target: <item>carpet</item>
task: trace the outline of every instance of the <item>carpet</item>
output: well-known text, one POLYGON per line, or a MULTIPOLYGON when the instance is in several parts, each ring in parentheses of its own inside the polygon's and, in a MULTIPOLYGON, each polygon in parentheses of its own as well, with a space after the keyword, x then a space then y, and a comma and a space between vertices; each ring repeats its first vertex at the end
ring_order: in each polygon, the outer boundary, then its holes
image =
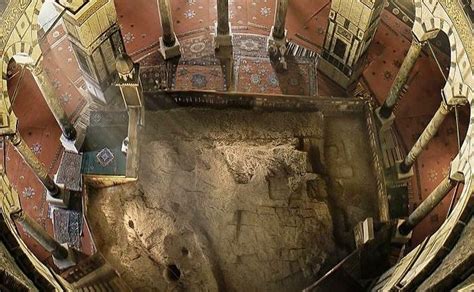
POLYGON ((53 223, 55 239, 61 243, 67 243, 71 246, 79 250, 80 250, 81 246, 81 238, 83 222, 82 213, 78 211, 61 209, 54 209, 53 214, 53 223))

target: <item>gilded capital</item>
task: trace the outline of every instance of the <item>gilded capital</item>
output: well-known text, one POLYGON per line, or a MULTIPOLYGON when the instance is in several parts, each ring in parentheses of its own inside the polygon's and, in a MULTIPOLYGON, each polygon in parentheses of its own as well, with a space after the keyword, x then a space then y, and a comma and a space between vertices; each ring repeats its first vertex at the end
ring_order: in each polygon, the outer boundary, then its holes
POLYGON ((68 10, 72 13, 74 14, 82 7, 90 1, 88 0, 56 0, 56 3, 68 10))

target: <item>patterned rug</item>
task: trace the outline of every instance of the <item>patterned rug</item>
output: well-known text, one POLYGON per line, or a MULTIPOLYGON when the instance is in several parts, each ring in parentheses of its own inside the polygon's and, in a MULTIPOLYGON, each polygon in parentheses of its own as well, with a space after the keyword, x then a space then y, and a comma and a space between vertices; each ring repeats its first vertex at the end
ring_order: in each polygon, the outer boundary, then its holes
POLYGON ((214 58, 208 57, 206 58, 201 58, 188 61, 184 60, 178 66, 175 79, 173 83, 173 89, 178 90, 188 90, 192 89, 199 90, 214 90, 223 91, 225 88, 225 80, 220 62, 220 61, 214 58))
POLYGON ((154 66, 144 67, 140 68, 140 74, 143 87, 145 91, 156 91, 168 88, 170 87, 169 79, 170 77, 168 66, 164 63, 162 64, 158 64, 154 66))
POLYGON ((82 155, 76 153, 65 151, 63 154, 57 176, 56 181, 59 184, 64 184, 65 188, 70 190, 77 191, 81 191, 82 187, 81 184, 81 180, 82 176, 81 175, 82 155))
POLYGON ((234 46, 235 72, 238 91, 249 92, 282 94, 299 95, 307 95, 312 96, 316 94, 316 58, 311 58, 287 56, 288 70, 281 72, 277 72, 272 65, 269 59, 266 47, 267 41, 267 36, 244 34, 239 34, 234 36, 234 46))
POLYGON ((201 35, 191 37, 180 41, 182 54, 182 60, 191 60, 214 55, 213 40, 210 34, 206 33, 201 35))
POLYGON ((234 56, 243 57, 247 56, 248 57, 253 57, 260 58, 268 60, 268 53, 266 48, 267 46, 267 36, 248 34, 234 34, 233 38, 233 42, 234 56))
MULTIPOLYGON (((317 91, 316 73, 317 57, 287 56, 288 70, 281 72, 277 72, 270 61, 267 50, 267 36, 263 35, 245 34, 234 33, 233 40, 234 79, 237 91, 246 92, 314 96, 317 91)), ((141 67, 141 75, 145 93, 152 93, 169 88, 176 90, 215 90, 220 91, 225 90, 227 82, 223 73, 222 66, 219 60, 215 58, 214 53, 212 35, 208 32, 200 32, 196 35, 183 36, 180 40, 182 54, 179 60, 166 63, 157 51, 140 61, 141 67)))
POLYGON ((235 71, 237 83, 237 91, 261 93, 299 95, 314 96, 316 93, 316 68, 312 60, 300 58, 287 60, 288 66, 288 70, 281 72, 277 72, 269 61, 264 59, 247 57, 236 57, 235 71))
POLYGON ((82 213, 78 211, 72 210, 58 209, 54 209, 53 214, 53 219, 54 235, 56 240, 61 243, 67 243, 71 246, 79 250, 80 250, 81 246, 81 237, 83 224, 82 219, 83 221, 82 213))

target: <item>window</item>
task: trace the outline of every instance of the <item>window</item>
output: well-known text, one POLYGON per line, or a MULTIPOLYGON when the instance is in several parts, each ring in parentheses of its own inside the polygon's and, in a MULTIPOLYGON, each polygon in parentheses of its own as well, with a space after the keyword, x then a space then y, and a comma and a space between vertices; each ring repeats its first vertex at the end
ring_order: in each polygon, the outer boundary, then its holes
POLYGON ((87 61, 86 57, 78 50, 76 48, 76 54, 78 61, 78 62, 80 66, 87 74, 91 75, 91 72, 89 67, 87 61))
POLYGON ((334 52, 335 55, 342 59, 344 59, 344 57, 346 50, 347 44, 340 40, 341 39, 336 38, 336 41, 333 52, 334 52))

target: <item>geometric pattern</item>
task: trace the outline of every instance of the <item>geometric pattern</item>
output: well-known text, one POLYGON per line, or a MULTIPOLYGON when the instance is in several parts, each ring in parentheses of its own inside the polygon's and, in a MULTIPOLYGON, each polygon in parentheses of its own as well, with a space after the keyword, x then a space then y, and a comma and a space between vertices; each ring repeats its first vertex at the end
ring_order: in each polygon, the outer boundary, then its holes
POLYGON ((59 184, 64 184, 64 187, 69 190, 77 191, 81 191, 81 178, 82 154, 79 154, 72 152, 65 151, 63 154, 58 171, 56 181, 59 184))
POLYGON ((78 211, 56 208, 53 212, 53 219, 54 235, 56 240, 61 243, 67 243, 76 249, 80 250, 81 246, 81 238, 83 222, 82 221, 82 213, 78 211))
POLYGON ((111 163, 114 159, 114 155, 110 149, 106 147, 99 151, 98 154, 96 156, 98 162, 101 166, 105 167, 111 163))

